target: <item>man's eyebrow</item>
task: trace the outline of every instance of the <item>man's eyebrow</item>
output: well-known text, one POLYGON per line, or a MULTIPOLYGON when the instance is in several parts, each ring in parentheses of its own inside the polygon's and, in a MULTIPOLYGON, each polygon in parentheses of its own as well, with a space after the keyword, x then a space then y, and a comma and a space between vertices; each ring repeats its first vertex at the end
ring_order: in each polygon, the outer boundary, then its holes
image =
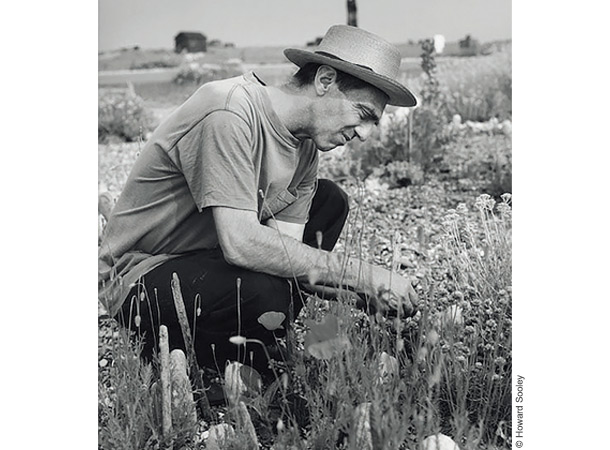
POLYGON ((376 123, 379 122, 380 119, 376 112, 375 112, 373 108, 372 108, 367 105, 360 103, 359 103, 355 106, 362 111, 364 120, 372 121, 376 123))

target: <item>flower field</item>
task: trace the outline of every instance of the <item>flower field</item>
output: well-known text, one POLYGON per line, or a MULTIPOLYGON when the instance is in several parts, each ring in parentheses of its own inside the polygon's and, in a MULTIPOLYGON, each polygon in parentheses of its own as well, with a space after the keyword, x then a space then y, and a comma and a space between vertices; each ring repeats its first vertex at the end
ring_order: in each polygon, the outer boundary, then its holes
MULTIPOLYGON (((379 264, 412 278, 422 303, 415 317, 364 313, 346 291, 334 302, 311 296, 284 343, 288 358, 270 361, 277 377, 273 380, 251 384, 252 374, 237 363, 225 374, 206 373, 205 381, 224 385, 228 401, 191 421, 178 422, 170 436, 162 434, 158 363, 146 364, 138 358, 138 349, 110 318, 99 318, 99 447, 106 449, 173 448, 282 449, 435 449, 434 439, 450 439, 462 449, 511 449, 512 270, 510 53, 501 52, 486 56, 442 61, 434 75, 442 89, 433 117, 442 117, 437 128, 417 128, 428 120, 422 111, 388 110, 377 134, 364 144, 321 154, 320 177, 336 180, 350 196, 351 207, 347 225, 335 251, 379 264), (434 133, 434 141, 424 133, 434 133)), ((145 132, 131 142, 107 140, 98 145, 100 188, 116 199, 146 137, 145 132)), ((425 77, 412 80, 417 89, 425 89, 425 77)), ((136 106, 154 104, 154 99, 146 98, 136 106)))

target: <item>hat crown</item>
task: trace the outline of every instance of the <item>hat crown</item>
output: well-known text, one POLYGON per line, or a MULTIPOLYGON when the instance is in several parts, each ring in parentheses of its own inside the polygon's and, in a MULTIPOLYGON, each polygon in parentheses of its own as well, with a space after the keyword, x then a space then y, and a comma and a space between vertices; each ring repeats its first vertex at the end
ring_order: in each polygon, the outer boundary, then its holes
POLYGON ((315 51, 317 53, 324 53, 354 64, 368 68, 376 73, 392 79, 396 78, 399 72, 401 59, 400 53, 396 47, 378 36, 356 27, 344 25, 335 25, 329 29, 315 51))

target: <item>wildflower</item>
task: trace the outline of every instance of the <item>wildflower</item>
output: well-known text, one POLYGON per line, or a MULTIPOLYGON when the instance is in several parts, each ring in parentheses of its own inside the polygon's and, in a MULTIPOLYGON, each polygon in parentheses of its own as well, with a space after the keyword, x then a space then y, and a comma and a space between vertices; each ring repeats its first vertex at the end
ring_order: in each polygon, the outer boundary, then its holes
POLYGON ((269 331, 273 331, 277 329, 283 329, 282 324, 286 317, 283 312, 269 311, 262 314, 257 320, 261 324, 269 331))
POLYGON ((441 378, 441 363, 437 364, 433 372, 428 380, 428 387, 432 387, 440 382, 441 378))
POLYGON ((456 305, 452 305, 445 309, 442 316, 441 321, 443 325, 462 325, 464 321, 462 314, 462 308, 456 305))
POLYGON ((497 327, 497 322, 493 319, 488 319, 485 324, 488 327, 493 329, 497 327))
POLYGON ((456 442, 452 440, 449 436, 439 433, 439 434, 427 437, 422 444, 424 450, 459 450, 459 447, 456 442))
POLYGON ((506 359, 500 356, 495 358, 494 362, 496 365, 503 366, 505 363, 506 365, 506 359))
POLYGON ((247 340, 244 336, 236 335, 231 337, 230 336, 229 341, 232 343, 236 345, 243 345, 245 344, 247 340))
POLYGON ((464 299, 464 295, 461 291, 457 290, 453 292, 453 296, 460 301, 462 301, 464 299))
POLYGON ((402 339, 398 339, 397 344, 397 351, 400 352, 404 350, 404 340, 402 339))
POLYGON ((424 362, 428 354, 428 352, 427 348, 423 347, 421 347, 418 352, 417 358, 418 362, 424 362))
POLYGON ((435 345, 438 341, 439 339, 439 335, 437 331, 433 329, 431 329, 426 338, 427 342, 431 345, 435 345))
POLYGON ((475 202, 475 206, 481 211, 486 210, 492 210, 495 204, 495 202, 491 197, 491 196, 487 194, 483 194, 479 196, 475 202))

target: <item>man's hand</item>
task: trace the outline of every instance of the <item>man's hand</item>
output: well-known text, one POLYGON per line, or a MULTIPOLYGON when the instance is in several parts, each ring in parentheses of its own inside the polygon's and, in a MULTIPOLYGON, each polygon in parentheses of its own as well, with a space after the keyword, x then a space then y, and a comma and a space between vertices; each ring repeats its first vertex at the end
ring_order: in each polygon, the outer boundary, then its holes
POLYGON ((370 266, 370 277, 367 281, 369 285, 369 292, 377 301, 374 306, 382 313, 400 311, 400 315, 411 316, 416 313, 419 302, 419 298, 412 285, 411 281, 407 278, 383 268, 370 266))

